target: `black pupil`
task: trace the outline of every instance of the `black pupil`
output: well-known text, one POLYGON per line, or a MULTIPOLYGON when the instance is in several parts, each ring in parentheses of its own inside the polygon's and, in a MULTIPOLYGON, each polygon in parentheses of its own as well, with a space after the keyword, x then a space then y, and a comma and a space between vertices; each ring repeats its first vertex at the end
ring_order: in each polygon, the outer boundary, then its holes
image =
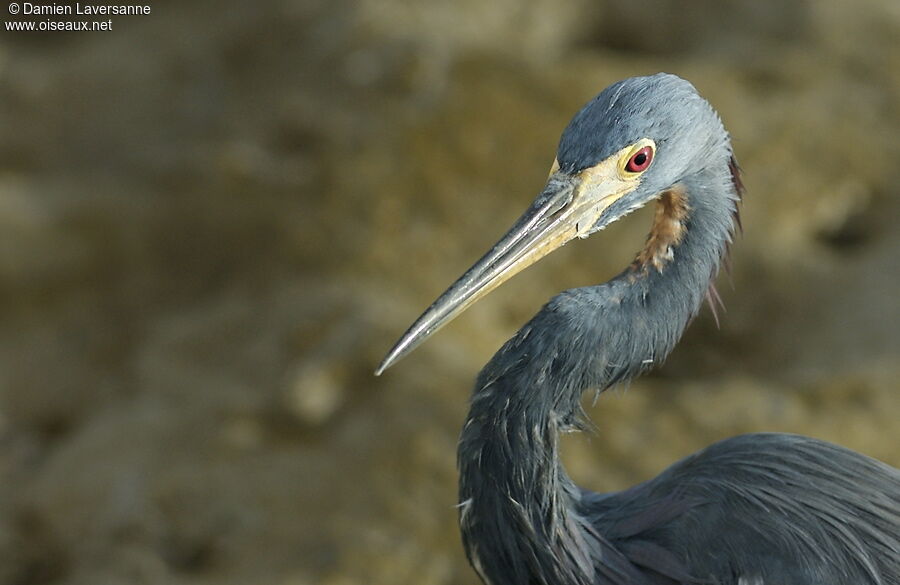
POLYGON ((634 165, 639 167, 644 165, 647 159, 646 153, 642 152, 636 155, 633 160, 634 165))

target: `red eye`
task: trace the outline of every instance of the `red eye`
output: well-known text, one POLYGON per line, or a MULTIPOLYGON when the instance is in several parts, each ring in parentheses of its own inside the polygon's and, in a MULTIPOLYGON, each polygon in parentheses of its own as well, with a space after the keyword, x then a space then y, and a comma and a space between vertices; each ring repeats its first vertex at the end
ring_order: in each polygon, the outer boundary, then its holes
POLYGON ((625 168, 628 172, 637 173, 646 170, 649 166, 653 158, 653 150, 650 146, 646 146, 633 154, 626 164, 625 168))

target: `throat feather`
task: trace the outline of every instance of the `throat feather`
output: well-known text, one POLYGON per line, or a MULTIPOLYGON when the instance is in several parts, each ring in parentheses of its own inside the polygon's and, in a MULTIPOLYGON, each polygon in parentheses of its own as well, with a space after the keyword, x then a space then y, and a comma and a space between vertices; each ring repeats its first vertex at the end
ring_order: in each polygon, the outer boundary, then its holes
POLYGON ((661 272, 668 263, 674 258, 675 248, 683 239, 686 229, 686 222, 689 212, 687 196, 683 187, 677 186, 662 193, 658 200, 653 223, 645 246, 637 256, 632 266, 635 271, 644 272, 652 267, 661 272))

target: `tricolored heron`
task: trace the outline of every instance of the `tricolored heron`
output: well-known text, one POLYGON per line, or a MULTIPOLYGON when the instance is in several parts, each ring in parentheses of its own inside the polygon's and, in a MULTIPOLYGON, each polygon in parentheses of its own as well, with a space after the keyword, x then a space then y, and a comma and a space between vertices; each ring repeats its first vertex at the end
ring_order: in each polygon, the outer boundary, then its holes
POLYGON ((831 443, 791 434, 751 434, 723 440, 671 466, 658 477, 618 493, 600 494, 578 488, 568 477, 558 457, 558 433, 578 427, 583 415, 579 400, 586 390, 602 391, 664 360, 706 298, 716 300, 712 283, 732 237, 742 185, 728 135, 715 111, 688 82, 669 74, 626 79, 607 88, 578 112, 563 132, 548 182, 531 206, 499 242, 424 312, 386 357, 376 373, 380 373, 501 282, 576 237, 586 237, 654 199, 659 203, 647 244, 629 267, 606 284, 568 290, 554 297, 502 347, 479 374, 459 444, 460 493, 459 518, 466 555, 484 583, 491 585, 645 584, 786 585, 900 585, 900 470, 831 443))

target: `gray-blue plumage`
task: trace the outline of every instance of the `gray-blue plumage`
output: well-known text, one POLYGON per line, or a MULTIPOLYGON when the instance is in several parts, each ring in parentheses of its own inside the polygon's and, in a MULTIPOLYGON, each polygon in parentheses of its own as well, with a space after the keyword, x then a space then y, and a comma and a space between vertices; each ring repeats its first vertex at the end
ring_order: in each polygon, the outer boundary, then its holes
MULTIPOLYGON (((637 375, 665 359, 699 309, 731 241, 742 186, 728 136, 716 113, 688 82, 669 74, 624 80, 607 88, 575 116, 562 135, 557 154, 559 169, 537 201, 510 233, 517 237, 572 204, 573 195, 587 179, 583 174, 641 140, 653 140, 656 155, 636 186, 613 202, 589 229, 592 233, 654 198, 662 205, 646 250, 622 274, 602 285, 568 290, 554 297, 495 355, 478 376, 459 444, 460 522, 466 553, 479 575, 488 585, 667 585, 697 583, 717 585, 900 585, 900 472, 890 466, 826 442, 784 433, 746 435, 722 441, 676 464, 656 478, 619 493, 597 494, 578 488, 567 476, 558 457, 558 433, 579 426, 583 392, 601 391, 637 375)), ((519 240, 503 240, 420 318, 382 365, 382 369, 447 320, 448 306, 461 305, 478 290, 519 240)))

